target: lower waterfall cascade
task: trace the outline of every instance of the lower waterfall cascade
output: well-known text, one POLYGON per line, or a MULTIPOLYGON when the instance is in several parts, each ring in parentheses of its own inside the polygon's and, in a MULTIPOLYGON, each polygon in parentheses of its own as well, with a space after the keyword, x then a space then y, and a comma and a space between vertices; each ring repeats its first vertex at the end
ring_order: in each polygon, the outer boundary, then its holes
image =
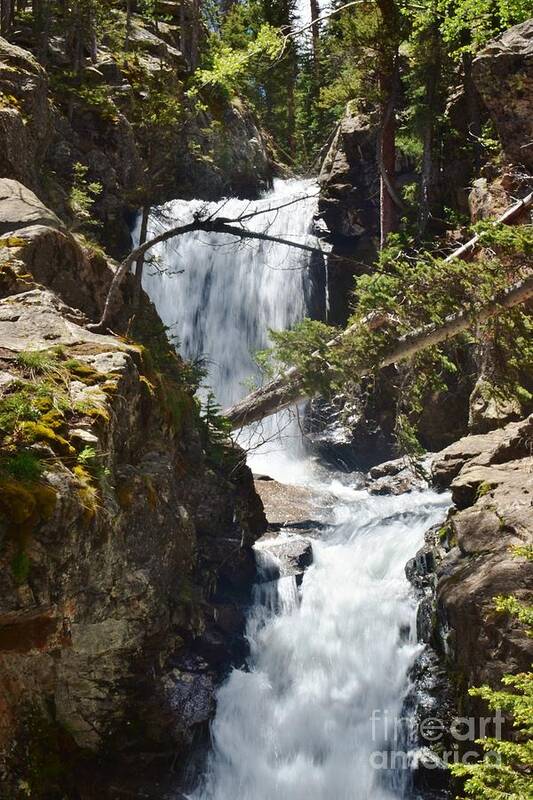
MULTIPOLYGON (((313 561, 298 587, 294 576, 258 583, 246 625, 250 651, 246 667, 233 670, 218 692, 211 746, 203 776, 189 796, 192 800, 389 800, 413 797, 410 770, 391 765, 390 755, 400 742, 394 735, 408 689, 410 668, 422 647, 416 640, 416 602, 405 574, 405 565, 421 546, 425 530, 443 519, 450 499, 429 489, 396 496, 371 496, 354 477, 325 467, 308 453, 295 422, 281 416, 266 423, 267 442, 254 447, 253 432, 244 432, 239 441, 252 446, 248 460, 252 469, 286 483, 295 483, 335 498, 331 521, 312 539, 313 561)), ((246 379, 258 377, 252 352, 268 345, 268 329, 286 329, 304 316, 308 307, 308 255, 277 243, 248 241, 244 244, 213 234, 193 233, 162 245, 155 251, 162 270, 147 270, 143 285, 187 358, 208 357, 208 382, 223 407, 247 394, 246 379)), ((223 216, 230 218, 254 208, 265 212, 249 221, 249 227, 304 242, 316 209, 316 185, 311 181, 277 180, 272 191, 255 203, 232 199, 220 204, 223 216), (281 205, 293 196, 306 198, 270 214, 267 209, 281 205)), ((165 207, 167 217, 186 221, 203 203, 174 201, 165 207)), ((265 554, 258 550, 258 571, 265 570, 265 554)), ((162 223, 154 220, 152 234, 162 223)))

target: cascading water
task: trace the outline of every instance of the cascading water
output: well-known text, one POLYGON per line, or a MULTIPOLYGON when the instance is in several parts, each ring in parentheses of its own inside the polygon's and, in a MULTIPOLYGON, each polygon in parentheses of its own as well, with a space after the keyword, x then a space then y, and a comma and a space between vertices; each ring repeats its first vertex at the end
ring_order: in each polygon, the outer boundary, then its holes
MULTIPOLYGON (((182 354, 190 360, 206 357, 208 372, 207 382, 214 389, 219 403, 226 406, 248 393, 246 383, 259 376, 253 356, 256 351, 268 346, 268 329, 282 330, 290 327, 305 315, 309 259, 306 253, 266 241, 252 240, 239 241, 230 235, 196 232, 169 241, 156 249, 156 257, 165 270, 148 269, 144 284, 162 319, 179 341, 182 354)), ((277 180, 273 191, 260 201, 250 202, 233 199, 207 205, 210 211, 229 219, 236 219, 241 215, 262 212, 246 221, 250 229, 304 243, 316 205, 317 186, 313 181, 295 180, 277 180), (276 211, 268 211, 296 198, 303 200, 276 211)), ((207 207, 202 201, 175 201, 165 206, 165 217, 190 222, 194 213, 207 207)), ((152 219, 151 233, 160 232, 163 223, 152 219)))
MULTIPOLYGON (((409 669, 419 649, 415 634, 416 607, 403 568, 422 543, 424 531, 443 517, 448 498, 428 491, 393 497, 372 497, 366 491, 348 486, 345 476, 332 476, 285 442, 277 447, 264 446, 251 455, 252 466, 284 481, 301 483, 336 496, 333 525, 313 541, 313 561, 299 590, 293 577, 271 580, 276 571, 268 552, 257 552, 262 581, 257 587, 247 625, 250 653, 247 669, 234 670, 220 690, 206 773, 191 797, 197 800, 388 800, 409 795, 409 771, 390 766, 396 725, 408 686, 409 669)), ((246 394, 245 379, 257 376, 251 353, 268 343, 268 328, 287 328, 306 313, 305 287, 308 265, 302 253, 278 244, 251 241, 237 247, 230 238, 200 233, 185 236, 159 250, 159 260, 168 271, 146 276, 145 285, 164 321, 177 336, 186 357, 209 357, 209 381, 223 406, 246 394)), ((252 228, 299 241, 307 235, 316 201, 311 198, 247 221, 252 228)), ((279 181, 270 195, 252 205, 257 211, 280 205, 292 195, 315 194, 313 182, 279 181)), ((174 219, 188 220, 201 204, 176 201, 166 209, 174 219)), ((250 211, 250 204, 231 199, 220 212, 228 219, 250 211)))

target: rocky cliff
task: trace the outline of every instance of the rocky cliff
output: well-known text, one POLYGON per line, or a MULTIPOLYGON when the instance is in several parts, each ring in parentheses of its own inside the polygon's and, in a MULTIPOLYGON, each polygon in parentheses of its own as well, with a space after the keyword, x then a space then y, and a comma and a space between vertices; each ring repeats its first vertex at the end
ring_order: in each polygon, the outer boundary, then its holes
POLYGON ((125 286, 115 324, 128 333, 123 337, 96 335, 85 330, 86 321, 100 312, 113 269, 105 257, 86 251, 30 190, 13 180, 0 181, 0 523, 2 575, 0 593, 0 677, 2 798, 116 796, 104 786, 121 785, 129 774, 171 768, 212 715, 214 688, 232 658, 243 654, 242 613, 255 572, 251 546, 267 524, 242 453, 218 436, 211 420, 201 418, 195 398, 196 376, 169 348, 162 325, 146 297, 142 297, 142 327, 128 310, 131 287, 125 286))
MULTIPOLYGON (((405 569, 420 598, 417 621, 418 636, 427 646, 415 664, 412 677, 416 690, 411 701, 421 719, 429 716, 438 718, 444 725, 443 736, 438 744, 430 737, 424 744, 434 751, 423 758, 416 779, 425 791, 444 791, 449 784, 449 776, 439 757, 442 749, 473 746, 449 734, 454 718, 492 717, 482 701, 467 694, 470 687, 484 685, 498 689, 505 674, 530 671, 533 658, 533 644, 524 627, 515 616, 497 609, 496 597, 513 597, 529 606, 533 597, 533 564, 525 555, 533 545, 532 505, 533 489, 531 449, 533 421, 531 417, 485 434, 466 436, 436 455, 432 464, 432 480, 438 488, 450 490, 453 503, 445 523, 427 532, 425 544, 405 569)), ((480 734, 477 726, 470 739, 480 734)))
POLYGON ((98 184, 91 213, 96 224, 90 229, 113 255, 122 255, 129 247, 129 227, 139 206, 155 204, 176 196, 214 199, 226 193, 248 196, 255 195, 272 180, 273 164, 265 139, 250 113, 238 99, 205 102, 186 93, 183 85, 190 73, 190 65, 178 49, 179 27, 161 22, 156 30, 140 17, 133 15, 127 52, 112 31, 124 27, 123 14, 116 9, 107 34, 84 59, 80 75, 73 75, 68 61, 66 37, 59 34, 50 37, 45 55, 46 71, 33 54, 39 49, 31 28, 21 27, 12 33, 9 42, 0 37, 0 177, 14 178, 33 190, 65 220, 76 220, 76 210, 71 191, 80 189, 79 170, 83 169, 83 186, 98 184))
MULTIPOLYGON (((465 157, 468 135, 465 89, 459 87, 447 104, 446 115, 449 137, 442 140, 450 150, 433 169, 430 193, 432 213, 428 233, 446 254, 469 236, 469 229, 456 223, 444 225, 443 208, 448 205, 457 217, 475 223, 496 217, 531 190, 531 148, 533 109, 531 86, 533 24, 530 20, 509 30, 482 50, 473 62, 472 71, 481 118, 493 124, 500 140, 496 159, 488 159, 477 172, 474 158, 465 157)), ((344 325, 358 299, 353 291, 354 277, 370 271, 377 256, 379 224, 379 173, 376 159, 378 130, 374 113, 359 113, 350 103, 331 138, 319 175, 320 193, 317 225, 331 245, 333 256, 328 265, 328 319, 335 324, 344 325)), ((483 433, 502 426, 530 411, 528 404, 522 405, 517 397, 506 397, 496 390, 505 372, 505 361, 488 335, 482 346, 454 348, 448 352, 458 368, 454 375, 446 376, 446 389, 426 396, 418 424, 419 439, 427 450, 438 451, 466 433, 483 433)), ((329 404, 318 400, 307 423, 311 439, 326 458, 362 470, 395 455, 395 430, 399 395, 395 386, 402 385, 401 370, 391 366, 366 386, 362 383, 347 409, 342 394, 329 404)), ((399 189, 417 180, 413 160, 398 147, 395 178, 399 189)), ((531 369, 524 364, 523 385, 531 387, 531 369)), ((529 225, 532 216, 528 211, 516 222, 529 225)), ((476 257, 490 259, 493 253, 479 251, 476 257)), ((407 203, 403 213, 410 214, 407 203)), ((473 258, 472 271, 477 269, 473 258)))

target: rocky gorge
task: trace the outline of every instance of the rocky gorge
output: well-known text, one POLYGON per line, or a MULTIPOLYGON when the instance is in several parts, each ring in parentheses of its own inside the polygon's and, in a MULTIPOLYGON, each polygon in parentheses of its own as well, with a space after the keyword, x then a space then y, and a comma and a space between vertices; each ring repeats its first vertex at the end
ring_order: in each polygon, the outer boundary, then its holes
MULTIPOLYGON (((107 334, 89 330, 100 317, 115 269, 131 245, 130 229, 140 207, 153 207, 175 198, 213 200, 227 195, 254 198, 271 184, 274 175, 289 174, 256 117, 239 97, 197 107, 182 94, 178 114, 165 93, 169 84, 183 84, 195 53, 180 50, 178 11, 172 6, 157 30, 135 13, 130 32, 131 59, 115 54, 111 32, 101 38, 87 68, 82 91, 62 79, 67 42, 51 36, 44 67, 31 32, 22 23, 9 40, 0 38, 0 796, 6 799, 172 798, 195 784, 188 772, 202 767, 218 700, 224 715, 224 696, 216 694, 229 673, 230 681, 261 670, 262 623, 280 649, 279 685, 267 706, 278 713, 277 701, 293 680, 310 692, 304 670, 306 646, 326 641, 334 628, 340 640, 352 642, 349 659, 334 639, 339 665, 351 677, 367 652, 364 630, 350 627, 350 616, 376 613, 377 638, 394 640, 381 665, 399 664, 406 654, 394 649, 411 619, 409 609, 386 606, 389 598, 361 576, 367 596, 358 606, 355 568, 370 556, 356 550, 334 564, 331 595, 346 588, 347 620, 341 620, 312 582, 318 568, 327 576, 329 555, 322 542, 346 529, 347 507, 352 528, 372 533, 380 501, 388 514, 385 543, 370 539, 370 555, 392 553, 390 543, 403 537, 386 578, 401 583, 411 531, 436 517, 424 544, 404 568, 420 604, 415 612, 418 640, 426 647, 399 671, 400 685, 407 673, 422 699, 417 713, 439 713, 449 723, 456 716, 481 715, 486 709, 467 689, 484 683, 497 688, 503 675, 530 669, 533 652, 523 626, 510 613, 496 612, 493 598, 508 594, 529 605, 533 591, 532 562, 512 549, 533 547, 533 419, 528 401, 505 402, 489 389, 497 373, 493 348, 466 347, 459 357, 465 369, 434 393, 422 412, 421 443, 432 453, 430 475, 398 455, 394 437, 398 370, 384 371, 370 400, 363 384, 359 405, 347 409, 343 397, 314 401, 301 426, 314 474, 308 486, 294 480, 290 469, 274 480, 268 470, 252 472, 242 449, 198 401, 199 366, 179 356, 148 293, 140 292, 132 274, 119 288, 107 334), (249 628, 255 592, 269 594, 280 578, 287 594, 272 602, 285 605, 277 628, 264 621, 249 628), (325 607, 324 624, 310 612, 307 627, 290 627, 303 581, 309 581, 316 608, 325 607), (139 121, 139 107, 161 96, 151 122, 139 121), (442 512, 447 495, 437 494, 430 502, 423 493, 430 486, 451 493, 451 510, 442 512), (255 656, 254 669, 232 670, 255 656), (86 227, 85 208, 97 225, 86 227)), ((493 41, 474 61, 472 72, 483 111, 500 132, 503 162, 475 180, 458 153, 433 185, 435 209, 446 201, 478 221, 493 217, 529 190, 533 23, 530 20, 493 41)), ((320 197, 315 222, 335 257, 349 255, 357 265, 331 259, 327 275, 331 320, 344 324, 352 299, 353 276, 368 272, 377 250, 379 169, 375 159, 378 121, 350 107, 332 134, 319 174, 320 197)), ((451 789, 444 769, 436 780, 422 770, 419 779, 424 798, 448 796, 451 789)), ((328 764, 329 751, 309 721, 314 766, 328 764)), ((399 183, 409 183, 416 166, 401 154, 396 169, 399 183)), ((462 127, 461 97, 454 98, 454 120, 462 127)), ((316 797, 340 799, 339 783, 316 797)), ((249 714, 255 696, 236 690, 249 714)), ((379 575, 384 563, 370 562, 370 574, 379 575)), ((365 775, 367 763, 354 761, 358 776, 365 775)), ((447 231, 449 244, 462 235, 457 229, 447 231)), ((530 226, 529 210, 518 221, 530 226)))

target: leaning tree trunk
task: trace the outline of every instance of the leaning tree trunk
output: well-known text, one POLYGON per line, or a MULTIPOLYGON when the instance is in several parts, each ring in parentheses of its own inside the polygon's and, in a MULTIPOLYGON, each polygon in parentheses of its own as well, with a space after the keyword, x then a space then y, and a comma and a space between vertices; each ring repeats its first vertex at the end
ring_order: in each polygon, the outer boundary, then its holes
MULTIPOLYGON (((505 310, 525 302, 533 298, 533 275, 495 297, 480 309, 470 312, 462 312, 449 316, 442 325, 427 325, 399 338, 394 348, 376 366, 381 369, 412 357, 423 350, 441 343, 468 329, 475 323, 482 323, 505 310)), ((256 422, 309 396, 306 390, 302 374, 298 369, 292 368, 277 379, 267 384, 249 395, 241 401, 223 412, 234 429, 256 422)), ((327 348, 335 348, 355 330, 351 327, 327 344, 327 348)), ((351 377, 361 378, 373 370, 375 365, 369 365, 351 377)), ((320 353, 314 355, 318 358, 320 353)))
MULTIPOLYGON (((488 301, 482 308, 475 311, 467 311, 449 316, 441 326, 429 325, 401 337, 394 348, 379 362, 379 369, 409 358, 422 350, 440 343, 455 336, 475 324, 483 322, 505 310, 530 300, 533 296, 533 275, 488 301)), ((278 411, 288 407, 298 400, 308 396, 302 374, 297 368, 293 367, 277 378, 253 392, 238 403, 223 412, 235 429, 260 420, 278 411)), ((533 203, 533 192, 512 206, 492 224, 510 224, 528 207, 533 203)), ((448 256, 445 261, 449 262, 470 254, 479 240, 478 234, 448 256)), ((327 348, 335 348, 357 330, 359 324, 348 328, 328 343, 327 348)), ((376 365, 369 365, 368 370, 373 369, 376 365)), ((358 377, 364 377, 364 369, 358 377)), ((318 362, 319 353, 315 354, 318 362)))

